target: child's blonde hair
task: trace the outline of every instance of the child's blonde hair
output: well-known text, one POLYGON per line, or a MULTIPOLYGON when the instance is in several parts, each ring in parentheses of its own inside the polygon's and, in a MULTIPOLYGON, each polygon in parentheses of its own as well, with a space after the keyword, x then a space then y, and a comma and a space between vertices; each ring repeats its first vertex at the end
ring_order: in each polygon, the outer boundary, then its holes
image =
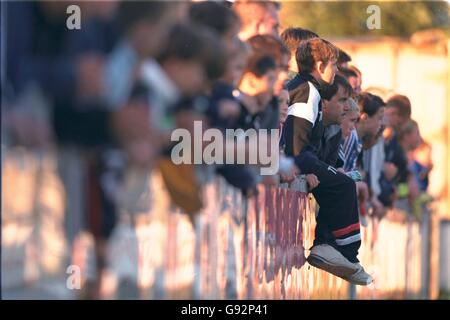
POLYGON ((349 110, 348 111, 349 113, 352 112, 359 114, 360 112, 360 111, 359 107, 357 103, 353 98, 349 98, 348 102, 349 106, 349 110))

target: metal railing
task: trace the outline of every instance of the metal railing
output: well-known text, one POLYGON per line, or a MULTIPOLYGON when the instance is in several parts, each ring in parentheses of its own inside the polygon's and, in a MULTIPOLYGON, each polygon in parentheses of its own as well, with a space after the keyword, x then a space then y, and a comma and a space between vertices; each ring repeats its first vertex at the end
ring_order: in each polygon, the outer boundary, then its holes
MULTIPOLYGON (((363 243, 359 257, 368 272, 374 274, 374 284, 351 291, 347 282, 308 265, 305 258, 314 238, 316 204, 312 197, 303 191, 302 182, 298 181, 289 187, 283 186, 272 188, 260 186, 258 196, 245 199, 240 191, 230 186, 220 177, 212 177, 203 187, 204 209, 191 221, 188 216, 172 205, 159 172, 153 171, 146 179, 150 194, 148 211, 130 213, 123 207, 121 216, 108 244, 108 264, 101 276, 101 296, 106 299, 122 298, 121 284, 124 279, 136 284, 139 294, 136 298, 153 299, 301 299, 395 298, 419 297, 423 290, 427 255, 424 251, 425 228, 402 212, 391 212, 381 222, 371 219, 368 228, 362 228, 363 243)), ((76 210, 67 206, 84 197, 74 192, 83 188, 69 185, 71 192, 66 192, 61 181, 55 154, 35 154, 21 149, 4 152, 2 163, 2 290, 7 299, 8 290, 50 281, 56 286, 60 298, 76 298, 77 292, 66 288, 66 269, 71 263, 81 267, 83 279, 95 278, 92 254, 92 240, 85 234, 80 235, 80 222, 68 225, 66 221, 80 221, 75 215, 83 209, 78 202, 76 210)), ((75 166, 83 168, 82 159, 77 159, 75 166)))

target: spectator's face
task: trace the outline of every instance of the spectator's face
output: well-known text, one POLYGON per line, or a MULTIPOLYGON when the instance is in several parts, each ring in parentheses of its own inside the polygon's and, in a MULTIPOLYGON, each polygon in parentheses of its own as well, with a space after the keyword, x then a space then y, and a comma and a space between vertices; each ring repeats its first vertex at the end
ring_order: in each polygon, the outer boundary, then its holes
POLYGON ((388 109, 387 107, 385 111, 386 125, 393 128, 398 128, 401 122, 401 121, 400 117, 396 108, 390 107, 388 109))
POLYGON ((274 86, 277 79, 277 74, 276 70, 269 70, 261 79, 261 92, 266 92, 271 94, 272 95, 274 90, 274 86))
POLYGON ((237 87, 245 69, 247 60, 247 54, 243 53, 241 53, 232 58, 230 62, 230 70, 229 68, 231 75, 231 82, 234 87, 237 87))
POLYGON ((359 113, 352 111, 348 111, 343 118, 341 125, 343 137, 346 138, 350 135, 351 131, 355 129, 356 122, 357 122, 359 117, 359 113))
POLYGON ((414 128, 412 132, 404 136, 406 137, 404 137, 406 148, 408 150, 414 150, 420 146, 422 140, 421 137, 420 132, 418 128, 414 128))
POLYGON ((165 65, 165 69, 168 73, 171 78, 176 84, 181 93, 185 95, 192 95, 200 93, 205 86, 207 79, 204 68, 199 62, 195 61, 169 60, 165 65))
POLYGON ((328 124, 341 124, 346 112, 347 112, 349 107, 348 102, 349 95, 342 86, 338 86, 338 90, 336 93, 329 101, 323 100, 323 113, 324 121, 328 124))
POLYGON ((279 27, 279 18, 278 11, 274 5, 270 5, 266 11, 265 9, 265 14, 263 17, 262 21, 259 23, 258 28, 258 34, 265 35, 265 34, 272 35, 276 37, 280 36, 279 35, 278 31, 279 27))
POLYGON ((283 89, 280 93, 278 97, 279 110, 279 114, 280 122, 283 123, 284 123, 287 117, 287 115, 289 104, 289 93, 287 90, 283 89))
POLYGON ((258 104, 260 108, 265 108, 273 97, 274 85, 277 78, 276 68, 268 71, 263 75, 259 77, 251 72, 246 72, 242 78, 239 86, 239 90, 247 95, 252 96, 257 98, 258 104))
POLYGON ((366 134, 372 136, 376 136, 377 134, 381 129, 383 122, 385 108, 383 107, 381 108, 380 108, 376 114, 371 117, 366 114, 364 114, 364 121, 366 130, 366 134))
POLYGON ((277 75, 276 70, 272 69, 272 70, 267 71, 263 76, 259 77, 251 73, 246 73, 246 77, 250 78, 249 79, 248 83, 252 92, 255 93, 254 95, 266 94, 271 93, 269 94, 273 94, 273 90, 275 82, 277 78, 277 75))
POLYGON ((282 58, 281 64, 278 69, 278 74, 277 79, 275 84, 274 93, 277 97, 280 94, 283 89, 283 86, 285 82, 288 78, 289 64, 289 56, 285 54, 282 58))
POLYGON ((273 96, 274 88, 275 83, 277 78, 277 74, 276 70, 269 70, 266 74, 261 77, 254 77, 253 86, 254 84, 254 90, 259 99, 260 106, 266 107, 273 96))
POLYGON ((237 89, 240 80, 244 72, 246 66, 247 58, 248 58, 247 53, 241 51, 231 55, 227 62, 227 67, 225 73, 221 79, 221 80, 237 89))

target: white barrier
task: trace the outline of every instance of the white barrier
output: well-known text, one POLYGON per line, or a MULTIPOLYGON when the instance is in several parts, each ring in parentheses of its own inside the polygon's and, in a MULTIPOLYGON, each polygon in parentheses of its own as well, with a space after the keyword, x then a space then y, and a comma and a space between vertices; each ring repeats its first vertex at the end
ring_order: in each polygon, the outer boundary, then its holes
MULTIPOLYGON (((148 197, 137 197, 148 204, 135 211, 132 204, 123 201, 121 218, 112 235, 109 243, 107 268, 102 275, 102 297, 108 299, 121 298, 121 284, 124 279, 138 285, 140 298, 177 299, 185 298, 206 299, 309 299, 319 298, 346 299, 350 296, 348 282, 309 266, 305 260, 314 237, 315 217, 315 203, 311 196, 301 190, 303 184, 297 182, 297 186, 273 188, 260 187, 258 197, 245 199, 242 194, 219 177, 212 178, 203 188, 204 209, 196 216, 194 226, 185 214, 172 205, 159 173, 154 170, 151 175, 144 178, 148 197)), ((65 205, 73 199, 81 199, 79 195, 65 193, 56 170, 55 158, 52 154, 40 155, 13 149, 4 154, 2 165, 2 291, 52 279, 60 286, 65 286, 66 268, 73 263, 82 266, 84 276, 95 278, 91 241, 86 233, 68 246, 65 235, 64 220, 65 205)), ((357 290, 357 298, 414 297, 421 291, 421 232, 419 223, 395 218, 404 214, 392 213, 378 223, 371 220, 369 227, 363 229, 363 243, 360 253, 361 262, 375 278, 375 284, 357 290)))

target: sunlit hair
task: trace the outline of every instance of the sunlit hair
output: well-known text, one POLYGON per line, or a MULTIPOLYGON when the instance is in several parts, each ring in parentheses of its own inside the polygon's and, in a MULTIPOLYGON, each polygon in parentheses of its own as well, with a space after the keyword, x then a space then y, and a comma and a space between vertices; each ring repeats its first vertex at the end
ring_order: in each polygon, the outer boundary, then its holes
POLYGON ((386 103, 386 107, 389 108, 395 108, 400 116, 404 118, 410 118, 411 116, 411 104, 409 98, 404 95, 401 95, 397 94, 388 99, 386 103))
POLYGON ((297 49, 303 40, 304 41, 318 37, 318 35, 312 31, 306 29, 295 27, 291 27, 284 30, 281 35, 282 40, 291 53, 291 54, 295 54, 297 49))
POLYGON ((360 111, 359 107, 357 103, 353 98, 349 98, 348 101, 349 108, 348 111, 350 113, 355 113, 359 114, 360 112, 360 111))
POLYGON ((357 100, 360 110, 361 113, 365 113, 370 117, 372 117, 378 113, 378 111, 386 105, 382 99, 378 96, 367 92, 364 92, 359 95, 358 94, 357 100))
POLYGON ((337 60, 338 54, 338 49, 330 42, 320 38, 314 38, 309 40, 302 42, 298 48, 296 54, 296 58, 299 69, 304 72, 310 73, 313 71, 314 67, 317 62, 321 61, 326 64, 331 61, 337 60))

